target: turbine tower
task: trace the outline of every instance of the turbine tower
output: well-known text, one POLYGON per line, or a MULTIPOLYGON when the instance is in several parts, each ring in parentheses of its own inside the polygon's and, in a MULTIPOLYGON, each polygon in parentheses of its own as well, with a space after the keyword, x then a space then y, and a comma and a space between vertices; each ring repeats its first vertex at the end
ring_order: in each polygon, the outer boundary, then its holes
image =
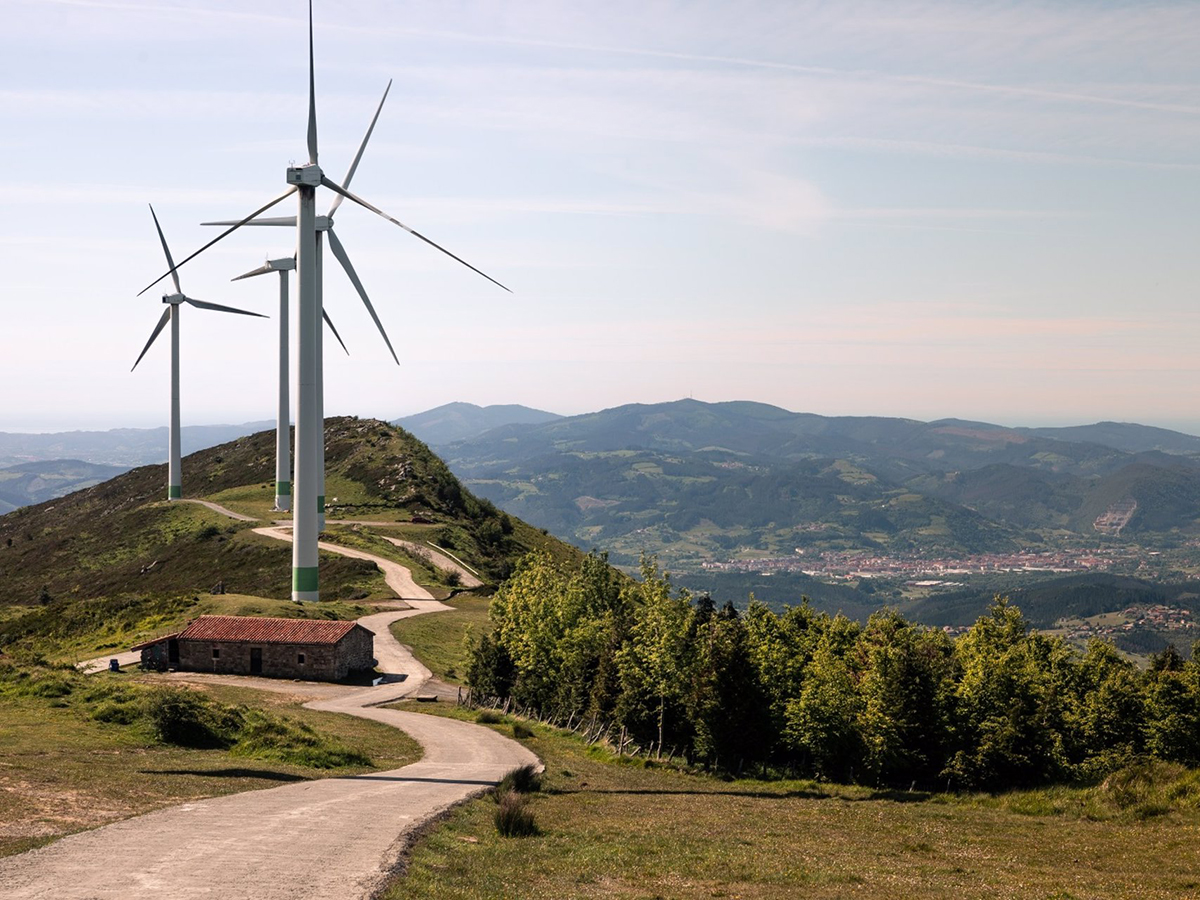
POLYGON ((182 498, 180 428, 180 377, 179 358, 180 314, 181 304, 186 303, 199 308, 250 316, 264 317, 259 314, 203 301, 183 295, 168 245, 152 207, 150 207, 157 233, 171 271, 175 293, 163 295, 162 302, 167 305, 144 348, 132 367, 131 372, 135 369, 169 321, 171 326, 171 359, 168 488, 168 500, 174 500, 182 498))
MULTIPOLYGON (((298 194, 296 260, 299 283, 299 301, 296 439, 293 515, 293 558, 292 599, 299 601, 319 601, 318 546, 318 503, 323 443, 322 399, 320 395, 319 339, 322 310, 319 283, 318 233, 315 210, 315 191, 321 185, 382 217, 509 292, 508 288, 424 235, 350 192, 324 175, 318 163, 312 9, 309 1, 309 97, 307 139, 309 163, 286 169, 287 190, 231 226, 143 288, 143 293, 211 246, 293 194, 298 194)), ((336 256, 341 242, 330 240, 336 256)))
MULTIPOLYGON (((288 272, 296 268, 295 256, 276 259, 268 259, 261 267, 231 279, 235 281, 273 272, 279 273, 279 326, 278 359, 279 367, 276 446, 277 453, 275 502, 274 511, 289 511, 291 506, 290 411, 289 384, 289 322, 288 299, 288 272)), ((344 350, 349 353, 327 313, 324 320, 344 350)))
MULTIPOLYGON (((334 230, 334 215, 344 198, 342 194, 336 194, 326 215, 315 217, 316 237, 316 260, 318 305, 323 310, 323 244, 326 235, 330 247, 367 309, 398 366, 399 361, 391 342, 345 250, 334 230)), ((316 378, 321 434, 317 502, 318 532, 323 531, 325 524, 325 488, 323 386, 323 335, 318 328, 316 357, 317 373, 316 378)), ((392 84, 389 80, 379 104, 341 185, 342 189, 348 189, 376 124, 392 84)), ((254 218, 245 224, 255 226, 296 227, 298 220, 296 216, 254 218)), ((233 219, 200 223, 206 226, 234 226, 238 224, 233 219)), ((325 321, 332 326, 326 314, 325 321)))

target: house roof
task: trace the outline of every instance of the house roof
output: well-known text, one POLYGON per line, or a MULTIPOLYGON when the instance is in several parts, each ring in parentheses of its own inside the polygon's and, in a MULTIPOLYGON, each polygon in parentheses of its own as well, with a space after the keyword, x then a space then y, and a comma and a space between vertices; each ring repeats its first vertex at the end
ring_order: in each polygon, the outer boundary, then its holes
POLYGON ((306 619, 204 615, 192 621, 177 637, 181 640, 197 640, 266 643, 306 644, 336 644, 357 626, 356 622, 306 619))
POLYGON ((168 640, 178 638, 181 632, 176 632, 164 635, 133 645, 130 649, 131 651, 140 650, 168 640))

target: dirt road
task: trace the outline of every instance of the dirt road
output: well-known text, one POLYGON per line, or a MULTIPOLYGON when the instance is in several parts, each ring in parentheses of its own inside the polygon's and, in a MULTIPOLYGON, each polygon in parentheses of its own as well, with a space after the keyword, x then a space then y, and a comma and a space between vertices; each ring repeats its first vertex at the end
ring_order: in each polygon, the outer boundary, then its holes
MULTIPOLYGON (((376 634, 375 654, 389 681, 371 689, 312 684, 311 708, 359 716, 402 728, 421 744, 424 754, 419 762, 393 771, 299 783, 189 803, 64 838, 44 848, 0 860, 0 895, 6 900, 168 900, 175 898, 220 898, 224 900, 354 900, 373 896, 390 875, 414 830, 451 805, 492 786, 511 769, 539 760, 520 744, 480 726, 443 718, 378 708, 379 704, 414 695, 425 686, 430 671, 391 635, 388 625, 396 619, 450 609, 441 602, 411 598, 411 609, 380 612, 358 620, 376 634)), ((321 545, 327 549, 374 560, 391 579, 398 564, 343 547, 321 545)), ((288 692, 304 695, 307 686, 290 681, 277 683, 288 692)), ((245 687, 263 679, 244 679, 245 687)), ((188 673, 188 680, 207 677, 188 673)))

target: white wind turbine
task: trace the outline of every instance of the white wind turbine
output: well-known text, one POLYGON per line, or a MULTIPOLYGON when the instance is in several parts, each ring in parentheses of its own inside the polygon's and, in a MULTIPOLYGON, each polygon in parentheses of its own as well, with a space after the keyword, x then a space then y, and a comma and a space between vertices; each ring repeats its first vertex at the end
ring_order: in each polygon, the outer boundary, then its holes
MULTIPOLYGON (((235 281, 273 272, 279 273, 279 326, 278 359, 279 366, 276 445, 277 457, 275 487, 275 511, 288 511, 291 507, 290 440, 289 356, 288 272, 296 268, 295 256, 276 259, 268 259, 261 267, 234 278, 235 281)), ((349 353, 327 313, 323 318, 345 352, 349 353)))
MULTIPOLYGON (((334 232, 334 215, 344 198, 342 194, 336 194, 326 216, 315 216, 316 238, 316 261, 318 305, 323 311, 323 236, 327 234, 330 247, 362 300, 398 366, 399 361, 386 332, 343 246, 334 232)), ((323 333, 318 328, 316 358, 317 371, 316 379, 321 434, 317 501, 318 533, 325 528, 325 490, 323 384, 323 333)), ((379 104, 341 185, 343 190, 348 189, 376 124, 392 83, 390 79, 379 104)), ((297 227, 297 216, 256 218, 244 224, 255 226, 297 227)), ((207 226, 238 226, 238 222, 231 220, 200 223, 207 226)), ((333 327, 326 314, 325 321, 333 327)))
POLYGON ((505 286, 420 233, 348 191, 324 175, 318 164, 313 45, 312 6, 309 2, 309 95, 307 141, 310 162, 286 169, 287 190, 230 227, 149 284, 141 294, 199 254, 294 193, 298 195, 297 236, 297 265, 299 280, 299 305, 296 439, 293 528, 293 600, 319 601, 318 506, 322 451, 323 424, 318 361, 321 309, 317 248, 318 236, 315 208, 316 189, 321 185, 390 221, 505 290, 505 286))
POLYGON ((168 500, 173 500, 182 498, 180 428, 180 349, 179 336, 181 304, 187 303, 198 308, 258 317, 265 317, 259 314, 203 301, 182 294, 178 276, 166 240, 151 205, 150 211, 171 272, 175 293, 163 295, 162 301, 167 306, 131 370, 135 369, 169 321, 171 325, 171 402, 169 432, 168 500))

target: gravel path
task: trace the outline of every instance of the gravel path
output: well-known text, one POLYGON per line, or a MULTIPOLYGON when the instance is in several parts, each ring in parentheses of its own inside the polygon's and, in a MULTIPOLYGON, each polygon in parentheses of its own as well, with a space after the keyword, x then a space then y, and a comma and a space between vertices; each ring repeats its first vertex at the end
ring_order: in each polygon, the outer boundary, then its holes
POLYGON ((449 806, 489 788, 515 766, 539 763, 534 755, 519 744, 488 729, 450 719, 376 708, 367 704, 395 698, 397 685, 385 685, 310 703, 313 708, 356 715, 403 729, 423 746, 424 759, 401 769, 348 778, 331 778, 193 802, 64 838, 47 847, 0 860, 0 894, 7 900, 113 900, 120 898, 221 898, 225 900, 351 900, 373 897, 393 872, 414 830, 449 806))
MULTIPOLYGON (((512 768, 540 761, 522 745, 484 727, 450 719, 379 708, 381 704, 417 694, 430 680, 430 671, 393 637, 388 626, 397 619, 449 609, 411 582, 411 575, 401 565, 348 548, 322 544, 326 550, 375 561, 412 608, 375 613, 358 620, 375 633, 375 654, 388 680, 370 688, 238 678, 236 684, 313 697, 308 707, 367 718, 400 728, 419 742, 425 752, 420 762, 392 771, 298 783, 185 804, 66 837, 46 847, 0 860, 0 895, 6 900, 165 900, 200 898, 227 900, 355 900, 374 896, 394 871, 414 831, 447 808, 494 785, 512 768)), ((180 681, 231 678, 180 672, 180 681)), ((262 528, 255 531, 290 541, 280 529, 262 528)))
POLYGON ((192 503, 204 506, 212 510, 235 520, 249 522, 259 520, 254 517, 235 512, 214 502, 200 499, 184 498, 177 498, 174 502, 183 502, 192 503))
MULTIPOLYGON (((384 574, 387 584, 402 600, 435 601, 433 595, 414 581, 409 569, 397 563, 366 552, 327 542, 318 542, 320 549, 346 556, 375 562, 384 574)), ((286 541, 291 543, 291 529, 279 526, 270 526, 253 529, 254 533, 286 541)))

